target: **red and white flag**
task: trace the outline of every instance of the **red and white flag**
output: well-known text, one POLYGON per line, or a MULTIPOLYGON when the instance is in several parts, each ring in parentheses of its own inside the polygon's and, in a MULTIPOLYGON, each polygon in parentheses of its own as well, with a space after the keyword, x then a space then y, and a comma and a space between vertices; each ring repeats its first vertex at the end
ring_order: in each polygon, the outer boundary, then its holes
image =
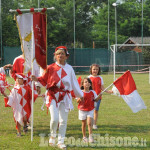
POLYGON ((146 107, 144 103, 144 102, 141 97, 137 91, 135 83, 133 78, 130 72, 131 71, 127 71, 113 83, 118 90, 121 96, 124 100, 134 113, 135 113, 141 110, 142 109, 146 109, 146 107))
POLYGON ((46 10, 47 9, 43 9, 42 12, 34 12, 34 9, 32 8, 30 13, 23 13, 19 10, 16 11, 20 14, 16 17, 16 20, 19 32, 22 48, 23 53, 25 58, 24 73, 28 73, 31 68, 31 64, 33 61, 34 58, 36 61, 43 69, 46 69, 47 63, 46 55, 47 53, 47 49, 46 24, 47 26, 46 18, 46 14, 44 13, 46 10), (32 53, 33 54, 33 60, 32 58, 32 53))

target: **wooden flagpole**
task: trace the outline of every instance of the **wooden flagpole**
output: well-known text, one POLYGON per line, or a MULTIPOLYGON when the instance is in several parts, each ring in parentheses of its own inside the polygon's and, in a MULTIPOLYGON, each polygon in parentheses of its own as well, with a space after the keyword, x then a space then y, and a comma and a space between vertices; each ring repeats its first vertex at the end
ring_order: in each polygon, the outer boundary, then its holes
POLYGON ((100 95, 101 95, 108 89, 113 85, 113 83, 111 84, 100 93, 95 99, 98 97, 100 97, 100 95))
MULTIPOLYGON (((31 141, 33 141, 33 127, 34 119, 33 121, 34 117, 34 109, 33 111, 34 107, 34 81, 32 81, 32 98, 31 111, 31 141)), ((31 57, 32 63, 31 62, 32 69, 32 75, 34 75, 34 69, 33 60, 34 54, 33 50, 34 44, 33 46, 34 40, 34 35, 33 26, 31 26, 32 38, 32 48, 31 46, 32 53, 32 57, 31 55, 32 59, 31 57)), ((32 23, 32 20, 31 21, 32 23)))
MULTIPOLYGON (((34 81, 32 81, 32 98, 31 111, 31 141, 33 141, 33 115, 34 109, 33 111, 34 107, 34 81)), ((34 42, 34 35, 33 26, 31 27, 32 37, 32 48, 31 46, 32 52, 32 57, 31 55, 32 59, 31 58, 32 62, 32 76, 34 74, 34 70, 33 61, 33 57, 34 53, 33 50, 34 44, 33 46, 34 42)))

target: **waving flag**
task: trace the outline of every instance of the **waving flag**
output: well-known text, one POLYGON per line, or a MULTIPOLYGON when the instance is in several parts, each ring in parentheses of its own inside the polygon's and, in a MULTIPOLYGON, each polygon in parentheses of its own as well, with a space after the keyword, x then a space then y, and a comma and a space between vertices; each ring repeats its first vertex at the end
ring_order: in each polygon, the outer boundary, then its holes
POLYGON ((128 71, 126 72, 119 78, 113 83, 118 90, 121 96, 131 109, 134 113, 135 113, 141 110, 142 109, 146 109, 146 107, 143 100, 142 99, 138 93, 136 87, 134 80, 130 72, 131 71, 128 71))
POLYGON ((46 57, 47 51, 46 44, 47 46, 46 35, 46 15, 44 12, 47 10, 45 9, 44 8, 42 12, 34 12, 34 9, 29 10, 31 11, 30 13, 26 13, 22 14, 22 12, 18 10, 17 10, 19 14, 16 18, 16 20, 19 32, 22 48, 22 49, 25 59, 24 73, 26 73, 31 69, 32 57, 31 57, 33 53, 33 59, 36 59, 36 62, 44 69, 46 69, 47 64, 46 57))

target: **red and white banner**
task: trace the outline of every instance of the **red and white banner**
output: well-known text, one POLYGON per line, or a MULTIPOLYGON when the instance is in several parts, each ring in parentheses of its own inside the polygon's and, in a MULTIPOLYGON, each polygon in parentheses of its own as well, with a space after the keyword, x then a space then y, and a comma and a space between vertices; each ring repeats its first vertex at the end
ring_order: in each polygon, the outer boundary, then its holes
POLYGON ((18 10, 19 15, 16 18, 18 28, 21 42, 23 54, 24 54, 25 60, 24 73, 27 73, 31 68, 31 64, 33 61, 31 56, 32 56, 33 53, 33 59, 36 59, 37 63, 44 69, 46 68, 47 64, 46 53, 47 55, 47 45, 46 28, 47 24, 46 19, 46 15, 43 10, 42 14, 41 12, 34 12, 34 9, 32 9, 32 12, 28 13, 23 13, 23 14, 18 10))
POLYGON ((141 110, 142 109, 146 109, 146 107, 144 103, 144 102, 141 97, 137 91, 135 83, 133 78, 130 72, 131 71, 128 71, 126 72, 119 78, 113 83, 118 90, 121 96, 131 109, 134 113, 135 113, 141 110))

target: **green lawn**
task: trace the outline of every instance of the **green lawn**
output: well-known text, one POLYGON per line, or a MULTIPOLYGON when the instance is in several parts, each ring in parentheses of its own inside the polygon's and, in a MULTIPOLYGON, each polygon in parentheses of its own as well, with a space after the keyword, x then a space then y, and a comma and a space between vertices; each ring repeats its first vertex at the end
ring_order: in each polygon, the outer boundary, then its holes
MULTIPOLYGON (((149 79, 148 78, 148 74, 133 74, 134 79, 139 93, 143 99, 147 107, 147 109, 134 114, 123 100, 122 98, 104 93, 100 108, 99 114, 98 125, 98 130, 94 130, 93 132, 95 136, 94 137, 97 142, 93 145, 84 145, 81 141, 82 137, 81 126, 81 122, 78 117, 77 103, 73 99, 74 110, 69 113, 67 132, 66 136, 67 136, 66 142, 68 145, 68 150, 84 150, 82 149, 88 150, 95 149, 93 150, 104 149, 140 149, 150 149, 150 84, 148 83, 149 79), (126 138, 130 139, 131 143, 126 143, 126 138)), ((32 143, 31 140, 30 131, 25 135, 20 138, 16 138, 16 133, 12 110, 11 108, 5 108, 4 105, 3 96, 0 96, 1 99, 0 104, 0 150, 3 149, 27 149, 25 150, 32 149, 59 149, 48 146, 49 123, 50 119, 50 114, 47 115, 47 111, 46 106, 44 111, 40 110, 43 102, 42 99, 38 98, 34 106, 34 137, 32 143)), ((104 74, 106 75, 102 75, 106 87, 113 82, 113 75, 108 75, 104 74)), ((9 83, 13 82, 8 76, 9 83)), ((117 77, 121 76, 120 73, 117 77)), ((43 88, 43 92, 45 91, 43 88)))

